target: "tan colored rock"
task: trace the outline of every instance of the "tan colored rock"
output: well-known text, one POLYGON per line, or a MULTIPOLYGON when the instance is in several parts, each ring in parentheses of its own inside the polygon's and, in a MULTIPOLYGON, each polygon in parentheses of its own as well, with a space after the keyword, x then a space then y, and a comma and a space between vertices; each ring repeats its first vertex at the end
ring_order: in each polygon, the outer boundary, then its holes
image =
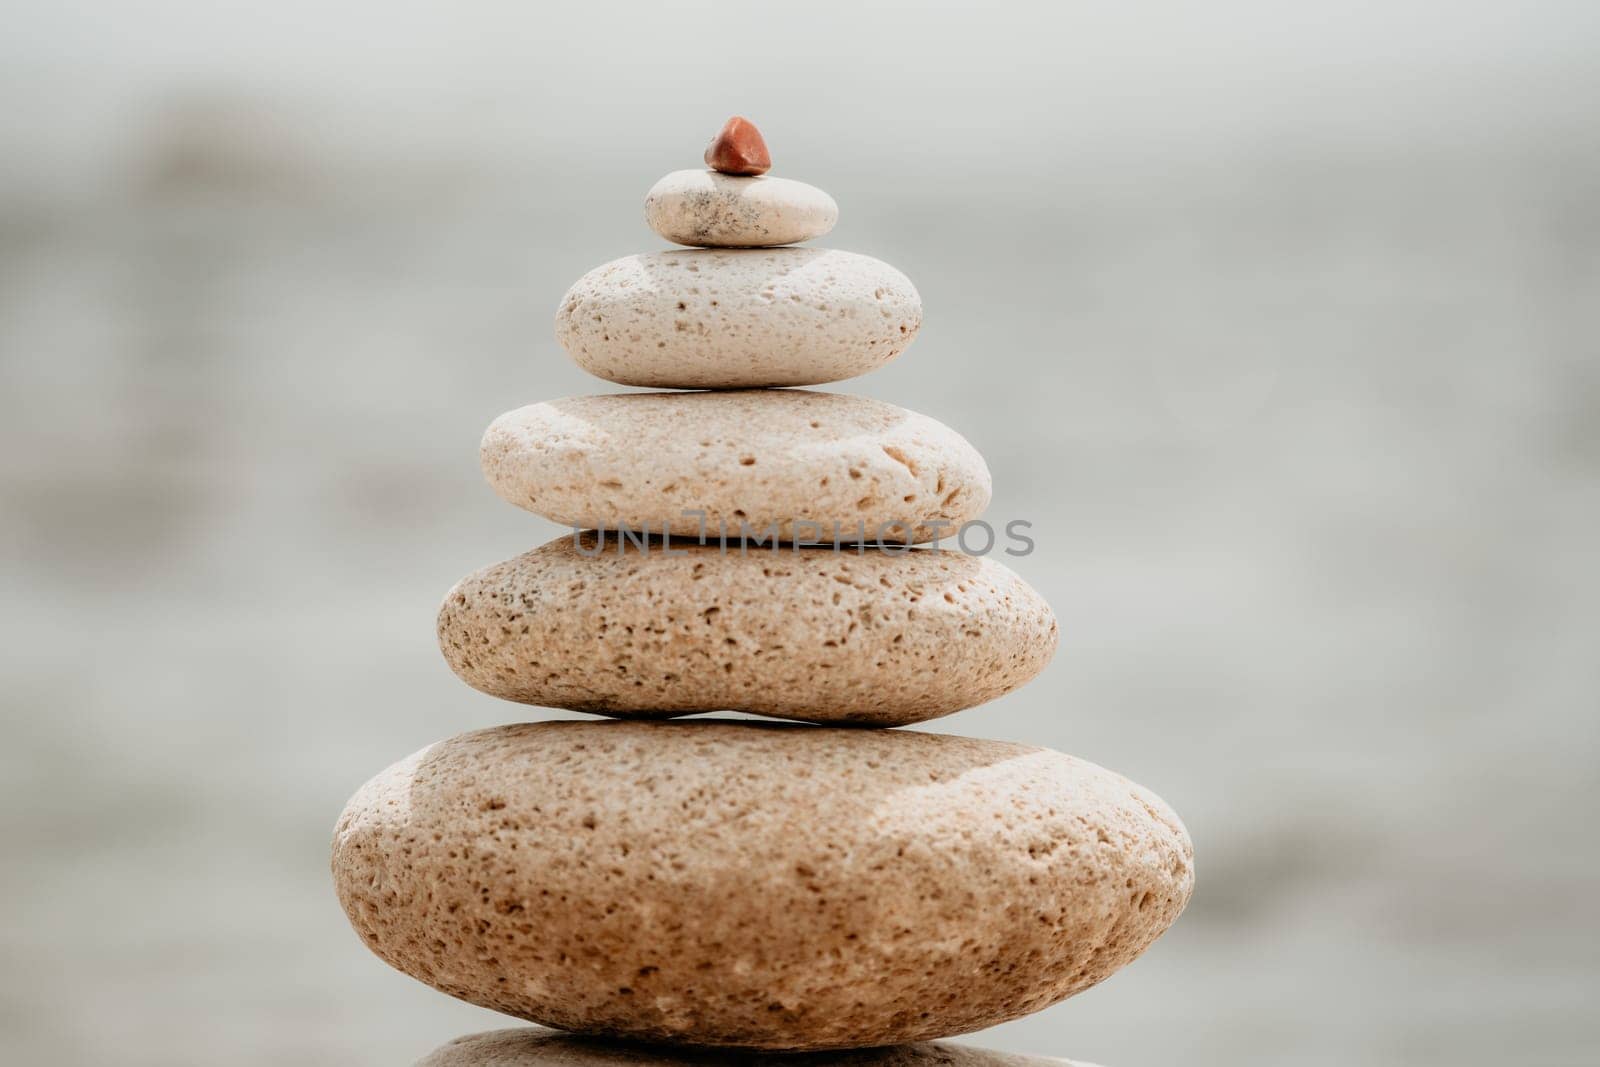
POLYGON ((419 1061, 415 1067, 755 1067, 780 1063, 787 1067, 1049 1067, 1095 1067, 1084 1062, 1006 1053, 947 1042, 925 1043, 833 1052, 778 1054, 749 1051, 638 1045, 572 1035, 538 1027, 520 1027, 465 1036, 448 1043, 419 1061))
POLYGON ((743 177, 706 170, 681 170, 667 174, 649 190, 645 203, 646 222, 655 233, 674 243, 691 246, 744 248, 781 246, 818 238, 830 232, 838 220, 838 205, 826 192, 803 182, 771 176, 743 177))
POLYGON ((866 397, 792 390, 754 390, 716 393, 659 393, 573 397, 524 407, 498 417, 485 432, 479 456, 488 481, 502 499, 563 525, 581 528, 647 528, 659 534, 665 524, 678 534, 696 534, 698 520, 684 512, 699 511, 713 537, 720 528, 736 539, 743 526, 758 538, 775 529, 780 540, 849 540, 853 531, 865 530, 865 541, 928 543, 981 514, 991 495, 990 473, 981 457, 960 435, 931 418, 866 397))
POLYGON ((808 721, 892 726, 923 721, 983 703, 1026 683, 1048 663, 1057 641, 1056 621, 1044 600, 1004 565, 950 550, 756 549, 744 554, 710 545, 645 545, 587 533, 562 537, 531 552, 468 576, 447 594, 438 616, 439 645, 454 672, 475 689, 509 700, 629 718, 660 718, 724 709, 808 721))
POLYGON ((453 996, 547 1026, 605 1036, 717 1046, 805 1050, 879 1046, 967 1033, 1036 1011, 1105 978, 1140 954, 1179 914, 1193 889, 1192 848, 1182 824, 1157 796, 1109 771, 1066 755, 1014 744, 911 732, 688 720, 681 722, 548 722, 487 729, 435 744, 382 772, 352 798, 336 828, 331 870, 351 923, 371 949, 393 966, 453 996))
POLYGON ((862 375, 887 364, 912 344, 922 321, 921 298, 912 284, 900 271, 872 257, 834 250, 785 248, 768 250, 659 252, 625 257, 593 269, 571 287, 559 306, 555 321, 556 338, 578 366, 600 378, 627 385, 661 388, 735 388, 821 384, 862 375))

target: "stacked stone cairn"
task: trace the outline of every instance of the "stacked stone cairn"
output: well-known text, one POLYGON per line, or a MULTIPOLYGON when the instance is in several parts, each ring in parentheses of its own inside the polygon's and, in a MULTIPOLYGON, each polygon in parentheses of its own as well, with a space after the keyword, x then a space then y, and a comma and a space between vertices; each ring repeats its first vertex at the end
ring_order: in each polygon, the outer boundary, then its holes
POLYGON ((1177 918, 1193 889, 1192 847, 1180 819, 1153 793, 1090 762, 1024 745, 894 729, 982 704, 1024 684, 1044 667, 1056 647, 1057 623, 1043 599, 995 559, 950 548, 950 538, 989 503, 990 472, 967 441, 935 420, 870 398, 781 388, 835 382, 882 366, 906 349, 921 326, 921 297, 902 273, 867 255, 794 245, 830 231, 836 203, 814 186, 766 175, 771 159, 754 125, 735 117, 706 150, 708 168, 669 173, 647 194, 646 219, 660 236, 695 249, 635 254, 598 267, 575 283, 557 310, 557 337, 579 366, 613 383, 686 391, 576 397, 523 407, 494 420, 481 444, 486 477, 502 499, 579 531, 466 577, 448 594, 437 619, 440 649, 466 683, 494 696, 622 720, 538 722, 477 731, 437 743, 390 767, 359 790, 338 821, 331 868, 350 923, 379 958, 441 992, 549 1027, 468 1037, 434 1053, 434 1063, 613 1063, 651 1058, 603 1040, 653 1043, 663 1064, 803 1051, 897 1048, 822 1058, 833 1063, 1012 1062, 994 1052, 915 1043, 970 1032, 1039 1010, 1100 981, 1139 955, 1177 918), (668 719, 725 710, 816 724, 668 719))

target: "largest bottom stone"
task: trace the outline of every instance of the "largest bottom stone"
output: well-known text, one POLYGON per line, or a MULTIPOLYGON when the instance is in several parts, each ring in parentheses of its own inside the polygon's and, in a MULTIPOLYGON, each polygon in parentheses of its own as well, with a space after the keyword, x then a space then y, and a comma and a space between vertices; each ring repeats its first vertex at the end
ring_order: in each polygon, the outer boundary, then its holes
POLYGON ((821 1049, 882 1045, 965 1033, 1038 1010, 1097 982, 1137 956, 1178 916, 1192 889, 1192 848, 1182 824, 1156 795, 1098 766, 1047 750, 942 735, 743 723, 692 722, 529 723, 467 734, 425 749, 375 777, 351 800, 336 829, 332 870, 344 909, 370 948, 398 969, 461 999, 560 1029, 651 1040, 775 1049, 821 1049))
POLYGON ((1078 1061, 1009 1053, 951 1043, 922 1043, 844 1052, 827 1052, 777 1057, 706 1049, 650 1046, 569 1035, 545 1029, 524 1027, 469 1035, 451 1041, 418 1061, 413 1067, 774 1067, 775 1059, 784 1067, 1095 1067, 1078 1061))

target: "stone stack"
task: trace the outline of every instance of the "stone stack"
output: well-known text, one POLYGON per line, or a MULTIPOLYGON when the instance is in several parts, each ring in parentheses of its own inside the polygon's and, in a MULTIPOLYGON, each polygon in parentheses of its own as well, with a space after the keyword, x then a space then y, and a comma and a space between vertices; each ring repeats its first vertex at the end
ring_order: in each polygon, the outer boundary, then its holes
MULTIPOLYGON (((696 391, 576 397, 524 407, 494 420, 481 444, 484 474, 503 499, 580 532, 467 576, 448 594, 437 618, 441 650, 470 686, 509 700, 611 716, 620 722, 538 722, 473 732, 431 746, 379 774, 353 797, 336 827, 332 872, 348 918, 372 950, 391 965, 452 996, 581 1036, 492 1035, 483 1047, 525 1049, 492 1062, 579 1062, 593 1037, 760 1050, 847 1050, 921 1042, 968 1032, 1036 1011, 1098 982, 1140 954, 1180 913, 1192 890, 1192 848, 1182 823, 1156 795, 1092 763, 1024 745, 888 729, 973 707, 1026 683, 1048 663, 1058 634, 1050 607, 1003 564, 947 545, 990 501, 986 464, 960 435, 926 416, 860 397, 775 388, 821 384, 861 374, 898 357, 921 326, 921 298, 901 272, 866 255, 788 245, 827 234, 838 216, 832 198, 812 186, 765 175, 771 159, 754 126, 734 118, 705 153, 710 169, 669 173, 647 195, 646 218, 657 234, 695 249, 636 254, 596 268, 573 285, 557 312, 557 337, 580 367, 617 384, 696 391), (709 711, 734 711, 817 724, 660 720, 709 711)), ((915 1046, 892 1062, 951 1061, 938 1046, 915 1046)))

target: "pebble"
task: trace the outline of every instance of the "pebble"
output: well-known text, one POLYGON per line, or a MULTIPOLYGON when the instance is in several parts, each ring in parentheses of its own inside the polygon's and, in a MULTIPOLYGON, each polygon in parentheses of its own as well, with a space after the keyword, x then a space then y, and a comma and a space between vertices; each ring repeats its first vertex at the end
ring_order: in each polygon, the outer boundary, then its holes
POLYGON ((765 250, 671 251, 628 256, 595 268, 570 287, 555 317, 555 336, 577 365, 591 374, 619 384, 657 388, 740 388, 821 384, 858 376, 888 364, 910 345, 922 324, 922 303, 916 288, 900 271, 872 257, 837 250, 792 248, 765 250))
POLYGON ((1057 643, 1057 622, 1045 601, 1005 565, 947 550, 896 552, 823 548, 722 552, 717 545, 637 548, 624 540, 566 535, 533 551, 467 576, 446 595, 438 616, 438 643, 452 670, 472 687, 503 699, 627 718, 656 718, 723 710, 823 723, 894 726, 927 720, 987 702, 1028 682, 1049 662, 1057 643))
MULTIPOLYGON (((468 1035, 450 1042, 419 1061, 415 1067, 773 1067, 775 1057, 767 1054, 728 1050, 684 1048, 643 1048, 638 1045, 572 1035, 538 1027, 521 1027, 468 1035)), ((798 1053, 781 1057, 783 1067, 1052 1067, 1094 1067, 1084 1062, 1000 1052, 948 1042, 930 1042, 836 1053, 798 1053)))
POLYGON ((735 116, 729 119, 708 145, 704 154, 704 161, 708 167, 720 173, 742 176, 754 176, 766 173, 772 166, 770 153, 763 137, 755 125, 743 117, 735 116))
POLYGON ((548 722, 497 727, 434 744, 377 775, 352 798, 336 827, 331 866, 341 904, 365 944, 391 965, 449 995, 543 1025, 600 1036, 742 1048, 808 1050, 870 1047, 955 1036, 1029 1014, 1099 982, 1138 956, 1180 914, 1193 888, 1192 845, 1178 817, 1153 793, 1093 764, 1051 751, 1003 742, 903 731, 691 720, 680 722, 548 722))
POLYGON ((803 182, 772 176, 742 177, 706 170, 689 169, 668 173, 651 188, 645 200, 645 217, 650 228, 665 239, 684 245, 715 247, 763 247, 791 244, 821 237, 832 230, 838 219, 838 205, 826 192, 803 182))
POLYGON ((662 531, 667 524, 680 536, 697 533, 697 510, 710 533, 781 540, 855 540, 921 543, 954 536, 958 526, 982 513, 991 496, 991 476, 980 454, 957 433, 931 418, 867 397, 798 390, 753 390, 724 392, 646 393, 574 397, 530 405, 499 416, 486 430, 479 453, 487 481, 504 500, 568 527, 662 531))

